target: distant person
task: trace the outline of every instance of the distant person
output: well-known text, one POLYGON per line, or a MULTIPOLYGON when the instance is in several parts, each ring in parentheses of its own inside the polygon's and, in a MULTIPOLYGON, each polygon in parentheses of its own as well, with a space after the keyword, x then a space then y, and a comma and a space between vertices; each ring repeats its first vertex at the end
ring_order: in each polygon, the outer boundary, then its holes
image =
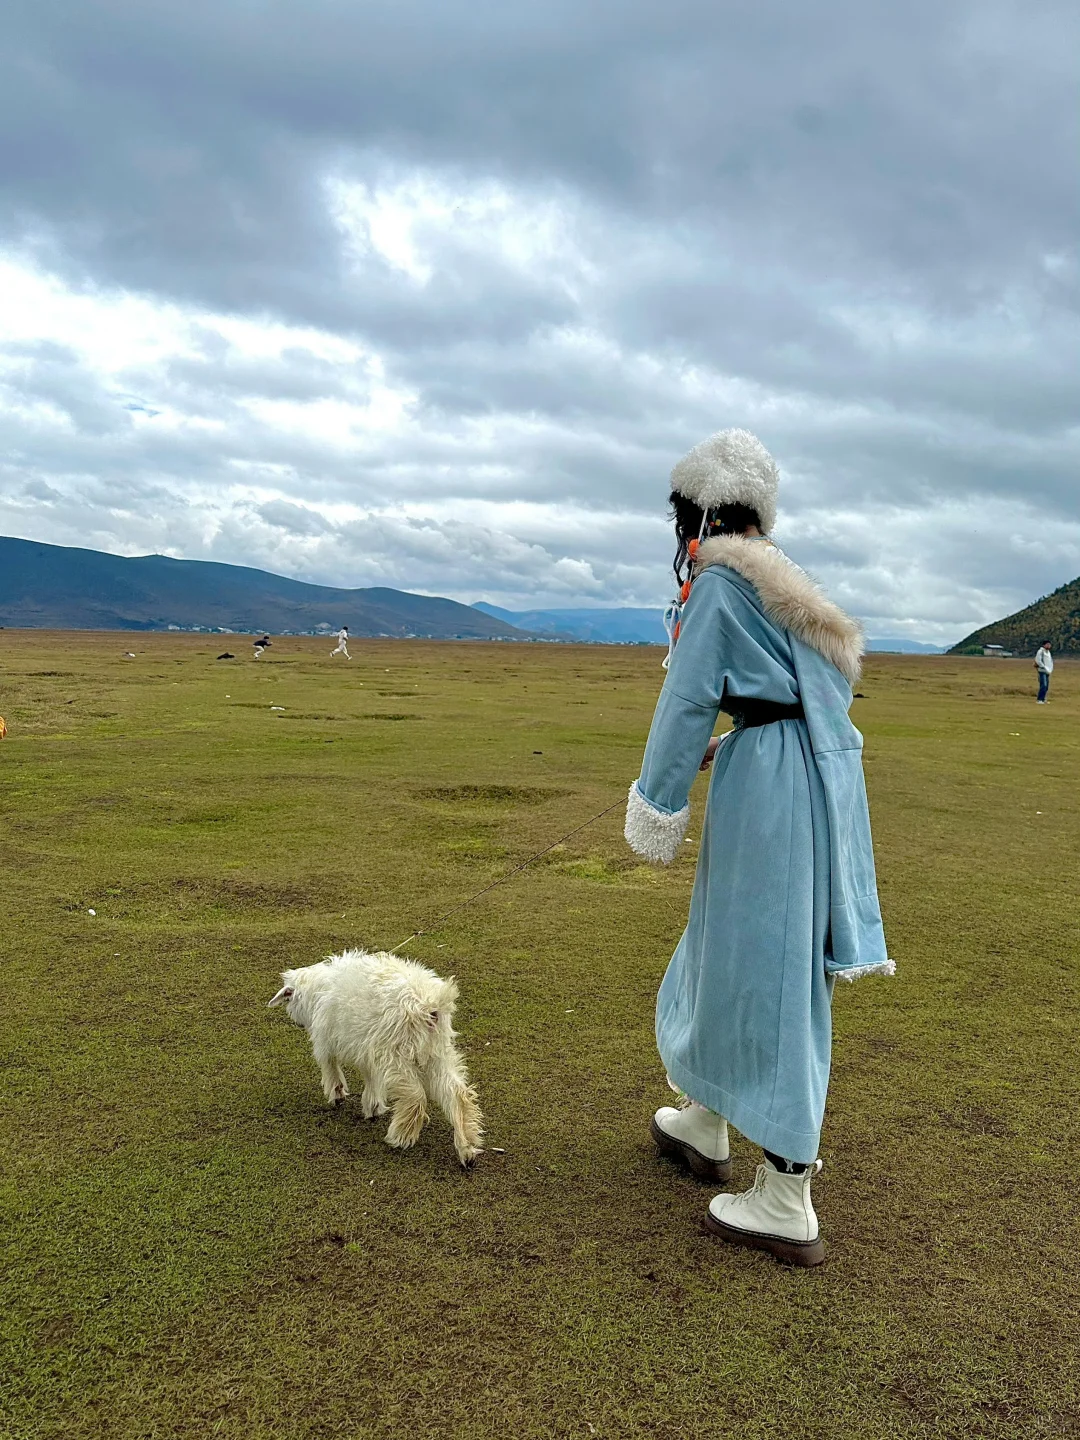
POLYGON ((347 647, 347 642, 349 637, 348 626, 343 626, 337 634, 337 648, 331 652, 332 657, 338 654, 344 654, 345 658, 350 659, 347 647))
POLYGON ((1043 704, 1047 703, 1048 692, 1051 674, 1053 670, 1053 659, 1051 653, 1051 642, 1048 640, 1043 642, 1035 657, 1035 665, 1038 675, 1039 688, 1038 692, 1037 703, 1043 704))
POLYGON ((674 468, 670 498, 678 547, 675 570, 684 606, 638 779, 630 789, 625 835, 633 850, 650 860, 669 863, 681 854, 690 814, 688 792, 699 768, 712 770, 688 922, 659 989, 655 1039, 671 1085, 683 1095, 683 1105, 658 1109, 650 1127, 659 1150, 720 1186, 731 1180, 728 1123, 764 1152, 753 1186, 742 1194, 720 1193, 708 1204, 705 1227, 729 1243, 766 1250, 784 1262, 818 1265, 825 1254, 811 1197, 830 1070, 834 980, 892 973, 879 910, 859 734, 847 716, 863 648, 859 627, 767 538, 776 517, 777 465, 759 441, 746 431, 721 431, 695 448, 674 468), (720 710, 732 716, 735 728, 720 740, 710 737, 720 710))
POLYGON ((254 659, 261 658, 264 649, 271 646, 271 640, 265 633, 263 637, 254 641, 254 659))

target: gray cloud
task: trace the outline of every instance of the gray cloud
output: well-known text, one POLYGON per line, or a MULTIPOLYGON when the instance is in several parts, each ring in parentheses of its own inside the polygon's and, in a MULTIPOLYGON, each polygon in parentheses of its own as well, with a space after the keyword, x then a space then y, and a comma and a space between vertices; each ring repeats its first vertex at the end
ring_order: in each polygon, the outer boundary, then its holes
POLYGON ((317 511, 285 501, 274 501, 258 506, 255 512, 261 520, 291 536, 307 537, 324 535, 333 532, 334 526, 317 511))
POLYGON ((248 5, 114 0, 107 11, 25 0, 11 7, 0 88, 0 249, 65 292, 53 329, 0 341, 0 390, 9 457, 0 471, 0 524, 13 532, 130 550, 170 548, 337 583, 390 583, 496 601, 654 603, 666 594, 665 475, 682 450, 721 424, 748 424, 774 449, 784 473, 780 538, 878 628, 946 639, 1080 572, 1075 373, 1080 344, 1075 87, 1080 18, 1064 3, 828 3, 526 5, 423 0, 344 7, 321 0, 248 5), (164 342, 144 338, 117 359, 74 314, 79 303, 118 307, 127 295, 161 312, 164 342))

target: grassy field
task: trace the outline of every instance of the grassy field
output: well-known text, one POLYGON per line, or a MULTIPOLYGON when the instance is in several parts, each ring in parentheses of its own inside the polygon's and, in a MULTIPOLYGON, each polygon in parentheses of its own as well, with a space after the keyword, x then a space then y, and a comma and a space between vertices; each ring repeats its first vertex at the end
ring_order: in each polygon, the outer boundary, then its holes
MULTIPOLYGON (((358 641, 349 665, 320 640, 279 640, 263 659, 215 660, 223 637, 0 633, 0 709, 12 731, 0 747, 3 926, 2 1437, 524 1437, 1052 1437, 1078 1433, 1080 1402, 1078 791, 1080 667, 1055 670, 1052 705, 1036 709, 1030 663, 872 656, 853 713, 864 733, 883 904, 898 975, 837 990, 835 1066, 815 1195, 829 1254, 821 1271, 795 1273, 701 1233, 709 1191, 654 1157, 646 1120, 667 1097, 652 1038, 652 1000, 687 911, 695 848, 664 872, 641 867, 622 842, 620 809, 412 948, 463 984, 459 1024, 498 1154, 462 1173, 441 1120, 411 1153, 393 1153, 353 1106, 325 1109, 304 1035, 266 1005, 281 970, 350 944, 386 947, 624 794, 636 771, 661 673, 656 650, 358 641)), ((757 1154, 736 1141, 737 1183, 749 1183, 757 1154)))

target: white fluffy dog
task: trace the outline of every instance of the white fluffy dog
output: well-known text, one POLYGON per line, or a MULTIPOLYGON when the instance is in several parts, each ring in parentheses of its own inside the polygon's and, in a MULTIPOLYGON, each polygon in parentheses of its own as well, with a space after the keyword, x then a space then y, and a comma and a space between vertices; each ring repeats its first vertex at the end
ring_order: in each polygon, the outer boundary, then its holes
POLYGON ((468 1166, 481 1150, 483 1118, 456 1044, 451 1022, 459 992, 454 978, 444 979, 420 963, 388 953, 351 950, 309 966, 282 972, 283 985, 268 1005, 285 1003, 290 1018, 308 1031, 328 1103, 338 1105, 349 1093, 342 1064, 353 1066, 362 1076, 361 1108, 365 1119, 390 1112, 391 1120, 385 1139, 391 1146, 406 1148, 415 1144, 428 1117, 427 1099, 437 1103, 453 1126, 456 1153, 462 1165, 468 1166))

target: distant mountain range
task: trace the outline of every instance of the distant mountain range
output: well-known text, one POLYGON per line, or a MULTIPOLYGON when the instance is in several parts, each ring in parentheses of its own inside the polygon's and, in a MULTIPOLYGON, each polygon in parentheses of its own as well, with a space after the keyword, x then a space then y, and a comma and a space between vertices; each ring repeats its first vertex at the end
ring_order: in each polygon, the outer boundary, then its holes
MULTIPOLYGON (((313 585, 252 568, 214 562, 179 560, 164 556, 123 557, 90 550, 0 536, 0 626, 63 629, 189 630, 299 634, 335 631, 345 624, 354 636, 528 640, 610 644, 666 644, 661 608, 574 608, 513 611, 482 602, 473 605, 386 588, 342 589, 313 585)), ((904 639, 869 639, 869 650, 936 653, 939 647, 904 639)))
POLYGON ((454 601, 383 588, 339 589, 308 584, 250 568, 211 562, 178 560, 158 555, 133 558, 0 536, 0 626, 71 629, 163 630, 168 628, 283 633, 334 631, 346 624, 354 636, 377 636, 520 640, 532 638, 499 619, 454 601))
MULTIPOLYGON (((472 607, 520 628, 556 639, 596 643, 629 643, 666 644, 667 640, 663 625, 661 608, 564 609, 512 611, 481 602, 472 607)), ((883 637, 868 639, 867 646, 870 651, 909 653, 941 653, 941 647, 903 638, 883 637)))
POLYGON ((949 650, 950 654, 980 654, 985 645, 999 645, 1020 655, 1033 655, 1043 642, 1049 640, 1055 653, 1061 655, 1080 655, 1080 576, 1018 612, 981 628, 964 638, 949 650))
POLYGON ((564 609, 512 611, 481 602, 471 608, 521 629, 556 639, 593 643, 666 644, 661 608, 564 609))
POLYGON ((943 652, 943 647, 931 644, 898 637, 867 638, 866 645, 868 651, 882 653, 902 653, 939 654, 943 652))

